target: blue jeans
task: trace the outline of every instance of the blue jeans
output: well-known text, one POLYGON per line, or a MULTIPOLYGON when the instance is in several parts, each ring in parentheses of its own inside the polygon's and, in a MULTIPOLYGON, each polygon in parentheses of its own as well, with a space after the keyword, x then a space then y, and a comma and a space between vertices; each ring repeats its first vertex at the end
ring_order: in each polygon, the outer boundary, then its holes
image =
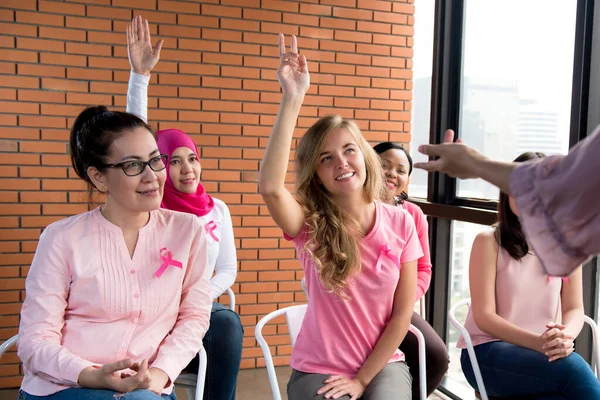
POLYGON ((20 390, 18 398, 20 400, 176 400, 175 391, 172 392, 171 395, 164 395, 160 396, 148 390, 137 390, 127 393, 121 393, 110 390, 98 389, 76 388, 69 388, 47 396, 35 396, 20 390))
MULTIPOLYGON (((524 397, 535 399, 589 400, 600 399, 600 384, 590 367, 578 353, 572 353, 567 357, 552 362, 548 362, 548 357, 536 351, 500 341, 496 341, 475 346, 475 352, 487 394, 494 397, 524 397)), ((463 372, 470 385, 477 390, 477 386, 467 350, 463 348, 461 356, 461 363, 463 372)))
MULTIPOLYGON (((236 384, 241 361, 244 331, 238 314, 219 303, 213 303, 210 321, 210 327, 203 339, 203 345, 207 353, 207 369, 204 393, 204 399, 211 400, 235 400, 236 384)), ((197 355, 184 370, 197 374, 199 362, 197 355)))

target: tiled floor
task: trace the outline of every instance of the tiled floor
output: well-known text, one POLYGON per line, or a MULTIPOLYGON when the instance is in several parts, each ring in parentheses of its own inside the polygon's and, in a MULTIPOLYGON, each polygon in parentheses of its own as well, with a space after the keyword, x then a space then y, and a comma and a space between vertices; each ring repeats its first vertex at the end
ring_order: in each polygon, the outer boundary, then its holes
MULTIPOLYGON (((240 371, 238 379, 238 387, 236 400, 267 400, 272 399, 272 396, 267 374, 265 369, 250 369, 240 371)), ((287 400, 286 389, 287 381, 290 374, 290 367, 278 367, 276 370, 279 383, 282 400, 287 400)), ((0 390, 0 400, 13 400, 17 398, 17 389, 11 389, 9 390, 0 390)), ((178 389, 176 393, 179 400, 187 400, 185 392, 178 389)), ((428 398, 431 400, 441 400, 441 398, 433 395, 428 398)))

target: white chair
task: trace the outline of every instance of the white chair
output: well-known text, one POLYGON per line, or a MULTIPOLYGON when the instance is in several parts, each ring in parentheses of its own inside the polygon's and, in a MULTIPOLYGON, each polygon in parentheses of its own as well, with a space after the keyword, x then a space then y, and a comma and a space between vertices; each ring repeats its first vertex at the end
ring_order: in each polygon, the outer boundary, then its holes
MULTIPOLYGON (((269 380, 272 391, 273 400, 281 400, 281 395, 270 349, 262 333, 263 328, 269 321, 282 315, 285 315, 288 327, 292 348, 295 346, 296 340, 302 324, 307 307, 307 303, 283 308, 272 312, 263 317, 256 326, 255 331, 255 337, 263 352, 269 380)), ((420 400, 426 400, 426 374, 425 343, 424 338, 421 332, 411 324, 409 330, 418 338, 419 351, 420 391, 421 393, 420 400)))
MULTIPOLYGON (((202 346, 199 352, 199 367, 198 374, 180 374, 176 380, 174 385, 185 387, 188 399, 189 400, 203 400, 203 394, 205 382, 207 365, 207 353, 203 346, 202 346)), ((18 335, 15 335, 0 345, 0 360, 5 352, 15 345, 18 339, 18 335)), ((229 299, 229 306, 232 311, 235 311, 235 296, 232 290, 228 287, 227 292, 229 299)))
MULTIPOLYGON (((456 315, 457 310, 464 306, 470 307, 470 298, 459 301, 449 310, 448 315, 451 324, 457 329, 464 339, 467 347, 467 350, 478 388, 479 388, 479 394, 482 400, 489 400, 484 384, 480 369, 477 360, 471 338, 465 327, 457 320, 456 315)), ((584 316, 584 322, 590 326, 592 332, 593 344, 592 364, 595 371, 596 376, 600 381, 600 366, 597 364, 600 359, 600 350, 598 347, 599 329, 594 320, 587 316, 584 316)))

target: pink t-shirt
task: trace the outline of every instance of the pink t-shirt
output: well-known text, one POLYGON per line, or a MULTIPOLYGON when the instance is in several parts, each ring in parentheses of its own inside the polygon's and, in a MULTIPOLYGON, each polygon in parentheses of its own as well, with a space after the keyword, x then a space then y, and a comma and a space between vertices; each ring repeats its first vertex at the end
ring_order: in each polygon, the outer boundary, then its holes
MULTIPOLYGON (((307 373, 336 374, 354 378, 373 350, 392 315, 394 295, 400 276, 400 265, 420 258, 423 254, 418 239, 413 220, 404 209, 376 202, 376 221, 370 233, 361 240, 360 244, 362 271, 349 282, 346 292, 350 299, 345 300, 325 290, 320 281, 320 276, 310 255, 303 249, 308 238, 304 229, 293 241, 305 273, 306 286, 308 295, 308 306, 291 359, 291 366, 296 370, 307 373)), ((396 350, 389 362, 405 360, 401 351, 396 350)))

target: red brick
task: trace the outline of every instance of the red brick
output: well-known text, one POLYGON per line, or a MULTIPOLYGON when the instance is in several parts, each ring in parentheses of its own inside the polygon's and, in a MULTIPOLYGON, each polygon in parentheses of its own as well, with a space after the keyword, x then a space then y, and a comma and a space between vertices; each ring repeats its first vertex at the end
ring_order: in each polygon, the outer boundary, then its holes
POLYGON ((194 14, 200 14, 200 5, 198 4, 188 3, 175 1, 158 0, 158 10, 172 12, 194 14))
POLYGON ((334 18, 328 18, 320 17, 320 26, 326 28, 340 29, 351 30, 356 30, 356 21, 350 19, 334 18))
POLYGON ((0 101, 0 110, 5 113, 22 114, 40 114, 39 105, 34 103, 12 102, 0 101))
POLYGON ((242 18, 242 9, 238 7, 220 6, 204 4, 202 6, 202 15, 210 15, 222 17, 237 18, 242 18))
POLYGON ((374 0, 358 0, 358 8, 365 9, 369 9, 381 11, 386 11, 388 12, 392 10, 392 2, 388 1, 374 0))
POLYGON ((66 118, 57 117, 39 116, 19 116, 19 126, 32 127, 38 127, 61 128, 66 128, 66 118))
POLYGON ((393 9, 392 7, 393 12, 397 13, 401 13, 413 15, 415 12, 415 6, 410 4, 406 4, 395 2, 397 3, 393 3, 393 9))
POLYGON ((50 40, 37 39, 25 38, 17 37, 17 46, 18 48, 34 50, 42 50, 60 52, 65 52, 65 46, 64 42, 60 41, 50 40))
POLYGON ((36 37, 38 32, 38 27, 36 26, 20 24, 12 23, 0 23, 0 32, 10 32, 10 34, 18 37, 21 36, 25 36, 36 37))
POLYGON ((219 28, 219 19, 214 17, 198 16, 180 14, 177 18, 177 25, 187 25, 197 27, 208 27, 219 28))
POLYGON ((112 51, 111 46, 103 45, 92 44, 82 43, 72 43, 68 42, 66 45, 66 52, 73 54, 82 54, 100 56, 112 56, 112 51))
POLYGON ((337 53, 336 57, 336 61, 340 63, 354 64, 371 65, 371 57, 366 55, 337 53))
POLYGON ((86 67, 86 57, 79 55, 60 54, 54 53, 40 53, 41 64, 60 65, 79 66, 86 67))
POLYGON ((373 18, 373 12, 366 10, 360 10, 348 8, 333 7, 333 16, 336 18, 344 18, 358 20, 365 19, 363 20, 371 21, 373 18))
POLYGON ((17 50, 11 49, 0 49, 0 58, 3 61, 11 61, 28 62, 37 63, 38 59, 38 54, 37 52, 17 50))
POLYGON ((42 12, 46 12, 58 14, 85 15, 85 6, 76 4, 66 4, 62 2, 48 1, 40 0, 38 6, 38 10, 42 12))
POLYGON ((357 44, 357 52, 364 54, 371 54, 376 55, 389 56, 390 54, 390 48, 389 46, 377 45, 358 43, 360 44, 357 44))
POLYGON ((36 10, 36 0, 3 0, 2 5, 7 8, 18 9, 23 9, 36 10))
POLYGON ((262 27, 263 21, 280 22, 282 21, 282 12, 271 11, 259 10, 244 8, 243 11, 243 20, 256 20, 261 21, 261 25, 262 27))
MULTIPOLYGON (((133 16, 132 14, 132 10, 128 9, 122 9, 114 7, 107 7, 91 6, 87 5, 87 17, 95 17, 106 18, 110 20, 118 20, 116 19, 125 20, 131 20, 133 16)), ((146 16, 146 12, 144 12, 144 16, 146 16)))
POLYGON ((157 0, 112 0, 112 5, 119 7, 125 7, 137 9, 143 9, 156 10, 157 4, 157 0))
POLYGON ((411 38, 414 34, 414 29, 412 26, 400 25, 394 25, 392 28, 392 34, 394 35, 411 36, 411 38))
POLYGON ((11 22, 15 20, 15 11, 6 9, 1 9, 0 12, 0 20, 3 21, 9 21, 11 22))
POLYGON ((86 82, 70 80, 62 79, 46 78, 42 78, 42 89, 58 90, 67 91, 84 92, 88 92, 88 83, 86 82))
POLYGON ((71 29, 65 28, 49 27, 41 26, 39 29, 39 36, 45 38, 52 38, 59 39, 67 41, 86 41, 86 32, 82 30, 71 29))
POLYGON ((18 75, 28 75, 44 77, 50 77, 65 78, 65 68, 58 66, 51 66, 35 64, 18 64, 18 75))

